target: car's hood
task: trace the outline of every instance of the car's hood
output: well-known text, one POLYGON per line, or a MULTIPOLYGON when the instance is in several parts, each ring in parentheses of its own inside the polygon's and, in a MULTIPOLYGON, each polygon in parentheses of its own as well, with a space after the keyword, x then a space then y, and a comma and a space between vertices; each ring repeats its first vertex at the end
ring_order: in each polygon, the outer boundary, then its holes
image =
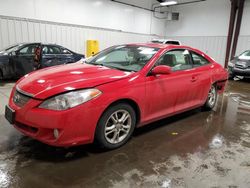
POLYGON ((105 67, 85 64, 74 63, 71 64, 53 67, 40 70, 29 74, 25 76, 17 83, 16 87, 20 90, 31 95, 36 98, 40 99, 44 99, 57 94, 68 91, 73 90, 87 88, 95 87, 95 86, 103 84, 128 77, 131 73, 129 72, 125 72, 105 67))
POLYGON ((0 52, 0 63, 8 61, 9 58, 8 53, 2 52, 4 53, 0 52))
POLYGON ((249 67, 250 65, 250 60, 246 59, 238 58, 235 60, 235 64, 240 65, 242 65, 244 67, 249 67))
POLYGON ((0 53, 0 57, 8 57, 8 53, 4 51, 1 51, 0 53))

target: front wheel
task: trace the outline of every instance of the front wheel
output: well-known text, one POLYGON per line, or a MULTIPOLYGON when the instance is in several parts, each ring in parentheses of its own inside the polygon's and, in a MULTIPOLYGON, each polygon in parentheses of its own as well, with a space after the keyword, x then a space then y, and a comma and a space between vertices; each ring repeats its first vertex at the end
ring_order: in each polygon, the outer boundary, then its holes
POLYGON ((233 73, 230 73, 228 77, 229 80, 233 80, 235 76, 233 73))
POLYGON ((3 74, 3 73, 0 68, 0 80, 3 80, 4 79, 3 74))
POLYGON ((103 148, 108 149, 114 149, 119 147, 126 143, 130 138, 134 130, 136 123, 136 115, 134 109, 129 105, 125 103, 119 103, 107 109, 101 117, 99 121, 96 129, 95 138, 96 143, 103 148))
POLYGON ((212 110, 214 107, 217 101, 217 90, 215 85, 212 85, 209 91, 207 99, 205 104, 204 105, 204 109, 207 110, 212 110))

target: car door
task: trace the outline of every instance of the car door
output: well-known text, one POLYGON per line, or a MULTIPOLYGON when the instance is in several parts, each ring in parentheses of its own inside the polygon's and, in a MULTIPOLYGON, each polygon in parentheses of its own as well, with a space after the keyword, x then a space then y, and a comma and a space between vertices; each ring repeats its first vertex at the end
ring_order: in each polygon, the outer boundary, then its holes
POLYGON ((193 51, 190 51, 191 56, 193 64, 193 68, 195 72, 193 75, 192 90, 194 94, 193 97, 194 105, 203 105, 205 102, 207 98, 209 90, 211 86, 211 69, 213 65, 204 57, 200 54, 197 53, 193 51))
POLYGON ((72 52, 65 48, 62 48, 61 46, 60 50, 60 54, 58 56, 60 63, 60 64, 64 64, 73 63, 75 62, 75 60, 72 52))
POLYGON ((54 65, 58 65, 65 64, 64 59, 62 56, 62 51, 60 47, 56 45, 50 45, 49 48, 50 46, 50 51, 54 54, 55 58, 54 61, 54 65))
POLYGON ((192 65, 190 55, 188 50, 184 49, 175 49, 167 52, 159 58, 155 65, 155 66, 162 65, 166 65, 172 67, 172 73, 167 75, 160 75, 154 76, 149 74, 146 78, 146 91, 147 111, 146 113, 149 121, 157 118, 169 115, 186 109, 192 107, 192 91, 191 93, 192 77, 193 73, 192 69, 192 65))
POLYGON ((15 70, 17 76, 22 76, 34 70, 34 56, 35 48, 39 45, 35 44, 29 44, 31 45, 27 45, 20 49, 16 52, 16 55, 12 61, 14 62, 15 70))
POLYGON ((54 50, 51 46, 52 45, 43 45, 42 50, 42 62, 41 64, 42 68, 53 66, 57 65, 58 63, 57 56, 55 55, 57 55, 54 50))

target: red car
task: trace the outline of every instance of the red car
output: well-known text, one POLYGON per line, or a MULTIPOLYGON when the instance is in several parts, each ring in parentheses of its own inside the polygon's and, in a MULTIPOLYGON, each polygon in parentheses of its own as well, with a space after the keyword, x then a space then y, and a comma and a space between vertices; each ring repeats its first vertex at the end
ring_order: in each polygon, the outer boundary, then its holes
POLYGON ((115 149, 128 141, 135 128, 166 117, 202 106, 207 109, 212 109, 216 102, 218 93, 223 91, 228 75, 226 71, 219 64, 199 50, 184 46, 157 44, 151 44, 131 44, 116 46, 107 49, 83 63, 69 64, 45 69, 33 72, 20 79, 13 88, 5 114, 6 119, 22 133, 49 145, 66 147, 83 144, 91 143, 95 141, 101 146, 108 149, 115 149))

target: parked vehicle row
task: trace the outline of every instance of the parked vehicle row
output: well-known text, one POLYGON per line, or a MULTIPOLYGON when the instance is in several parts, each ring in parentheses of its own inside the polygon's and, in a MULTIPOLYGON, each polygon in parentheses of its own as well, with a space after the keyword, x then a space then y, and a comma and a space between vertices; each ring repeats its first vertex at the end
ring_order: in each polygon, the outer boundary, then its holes
POLYGON ((211 58, 199 50, 186 46, 168 45, 152 43, 146 44, 131 44, 115 46, 107 49, 82 63, 53 67, 46 70, 35 71, 17 81, 11 93, 9 103, 6 107, 5 118, 22 133, 49 145, 66 147, 95 142, 104 148, 111 149, 118 148, 129 140, 135 128, 166 117, 199 107, 210 110, 216 105, 217 94, 223 91, 228 77, 226 70, 211 58))
POLYGON ((58 45, 53 44, 31 43, 24 43, 20 44, 17 44, 4 49, 0 51, 0 78, 4 79, 9 78, 18 78, 38 68, 43 68, 51 66, 59 65, 64 64, 73 63, 79 60, 84 57, 84 55, 78 54, 68 49, 58 45), (35 53, 39 51, 39 54, 35 53), (36 62, 38 65, 37 67, 36 62))

